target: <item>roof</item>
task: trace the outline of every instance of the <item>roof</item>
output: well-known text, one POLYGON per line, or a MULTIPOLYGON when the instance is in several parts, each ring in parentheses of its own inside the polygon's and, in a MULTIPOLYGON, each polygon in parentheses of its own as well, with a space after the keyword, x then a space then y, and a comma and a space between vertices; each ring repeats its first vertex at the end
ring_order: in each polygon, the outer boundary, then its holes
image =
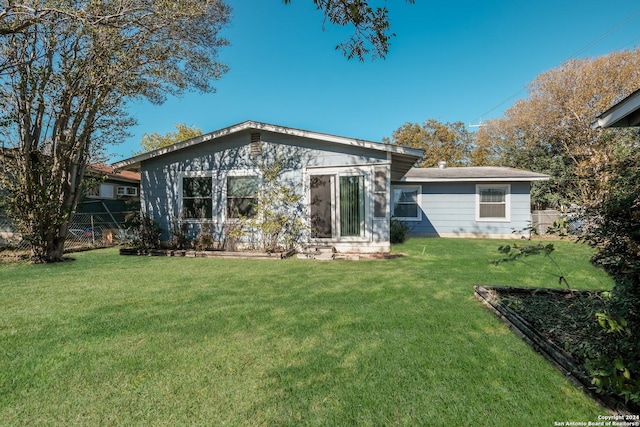
MULTIPOLYGON (((86 173, 100 176, 101 177, 105 176, 110 180, 134 183, 140 183, 140 173, 135 171, 117 170, 112 166, 103 164, 96 164, 92 163, 87 165, 86 173)), ((0 151, 0 157, 3 156, 15 157, 14 153, 18 149, 10 148, 2 148, 0 151)))
POLYGON ((629 127, 640 126, 640 88, 598 116, 592 126, 594 128, 625 127, 629 127))
POLYGON ((142 162, 159 157, 190 147, 215 140, 234 133, 249 130, 263 131, 284 134, 313 139, 329 143, 362 147, 373 150, 390 153, 392 160, 392 179, 400 179, 423 155, 423 150, 347 137, 328 134, 253 121, 246 121, 241 123, 193 138, 165 147, 145 153, 114 163, 112 167, 122 170, 140 170, 142 162))
POLYGON ((106 165, 102 164, 89 164, 87 168, 87 173, 105 176, 109 179, 129 182, 138 183, 140 182, 140 173, 132 171, 120 170, 116 171, 113 166, 106 165))
POLYGON ((403 181, 408 182, 472 182, 481 181, 485 182, 490 181, 500 182, 531 181, 541 181, 549 179, 549 175, 542 174, 524 170, 507 167, 446 167, 444 168, 413 168, 406 174, 403 181))

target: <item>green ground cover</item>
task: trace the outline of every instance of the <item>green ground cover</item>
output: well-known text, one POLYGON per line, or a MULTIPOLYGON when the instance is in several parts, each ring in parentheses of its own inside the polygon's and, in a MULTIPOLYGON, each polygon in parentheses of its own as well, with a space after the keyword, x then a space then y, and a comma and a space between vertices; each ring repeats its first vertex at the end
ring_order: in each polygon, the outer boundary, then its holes
MULTIPOLYGON (((554 368, 519 339, 473 297, 473 285, 564 287, 556 279, 556 267, 541 258, 529 260, 536 265, 490 265, 487 260, 498 257, 499 240, 413 239, 393 249, 408 255, 397 259, 323 262, 293 259, 280 261, 176 258, 122 257, 115 248, 75 254, 76 261, 52 265, 0 264, 0 425, 480 425, 552 426, 555 422, 594 421, 606 412, 564 379, 554 368)), ((590 248, 568 242, 557 242, 556 260, 574 289, 607 289, 612 286, 606 275, 589 264, 590 248)))

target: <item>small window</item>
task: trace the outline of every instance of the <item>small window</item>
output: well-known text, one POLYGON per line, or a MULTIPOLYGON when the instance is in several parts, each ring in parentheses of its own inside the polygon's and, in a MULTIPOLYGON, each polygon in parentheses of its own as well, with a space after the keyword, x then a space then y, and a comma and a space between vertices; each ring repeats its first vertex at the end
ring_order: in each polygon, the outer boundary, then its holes
POLYGON ((115 198, 114 186, 109 184, 100 184, 92 187, 87 190, 87 197, 111 199, 115 198))
POLYGON ((477 219, 480 221, 505 221, 509 220, 509 209, 510 185, 477 185, 477 219))
POLYGON ((229 176, 227 179, 227 218, 255 217, 257 201, 258 181, 258 176, 229 176))
POLYGON ((118 196, 137 196, 138 194, 138 190, 136 187, 126 186, 121 186, 117 188, 117 192, 118 196))
POLYGON ((182 205, 182 217, 185 219, 211 219, 213 210, 212 191, 212 177, 183 177, 182 205))
POLYGON ((393 216, 398 219, 413 221, 419 221, 421 218, 421 212, 419 202, 420 187, 412 186, 408 187, 393 187, 393 216))
POLYGON ((374 218, 385 218, 387 214, 387 172, 386 167, 376 167, 374 173, 374 218))

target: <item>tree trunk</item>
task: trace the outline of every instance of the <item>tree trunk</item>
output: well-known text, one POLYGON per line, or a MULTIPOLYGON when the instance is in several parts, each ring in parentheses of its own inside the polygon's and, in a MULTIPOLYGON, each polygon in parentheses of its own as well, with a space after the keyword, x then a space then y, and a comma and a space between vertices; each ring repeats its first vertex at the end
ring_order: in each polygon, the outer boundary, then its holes
POLYGON ((43 221, 43 226, 38 230, 33 232, 39 237, 36 240, 31 242, 31 262, 39 264, 44 263, 52 263, 64 261, 64 248, 66 239, 68 234, 69 222, 66 221, 58 226, 52 226, 43 221))

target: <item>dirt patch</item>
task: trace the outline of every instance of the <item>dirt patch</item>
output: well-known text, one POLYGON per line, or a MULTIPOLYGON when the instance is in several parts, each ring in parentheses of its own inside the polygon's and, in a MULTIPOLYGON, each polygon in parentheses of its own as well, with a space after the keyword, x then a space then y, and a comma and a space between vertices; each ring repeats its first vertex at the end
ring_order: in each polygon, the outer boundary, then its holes
POLYGON ((575 350, 583 346, 606 346, 616 337, 606 333, 596 322, 595 313, 604 309, 605 303, 601 296, 601 292, 551 289, 475 286, 475 296, 508 325, 510 329, 545 357, 564 374, 567 378, 601 404, 616 414, 637 414, 640 409, 632 405, 627 405, 620 399, 615 396, 602 395, 598 394, 584 365, 585 359, 575 350))
POLYGON ((350 253, 340 254, 336 254, 336 259, 342 257, 346 259, 375 259, 379 260, 394 259, 404 257, 408 255, 401 253, 350 253))

